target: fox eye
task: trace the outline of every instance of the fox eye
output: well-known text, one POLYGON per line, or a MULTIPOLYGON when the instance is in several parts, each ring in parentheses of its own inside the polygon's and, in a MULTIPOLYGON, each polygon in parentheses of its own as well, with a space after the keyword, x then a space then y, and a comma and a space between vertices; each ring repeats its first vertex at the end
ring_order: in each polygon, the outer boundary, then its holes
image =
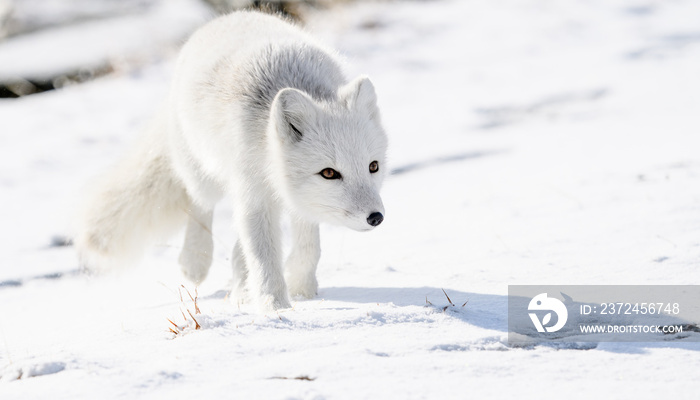
POLYGON ((342 177, 340 173, 331 168, 327 168, 318 173, 324 178, 330 180, 339 179, 342 177))
POLYGON ((377 161, 372 161, 369 165, 369 169, 370 173, 375 173, 379 170, 379 166, 377 161))

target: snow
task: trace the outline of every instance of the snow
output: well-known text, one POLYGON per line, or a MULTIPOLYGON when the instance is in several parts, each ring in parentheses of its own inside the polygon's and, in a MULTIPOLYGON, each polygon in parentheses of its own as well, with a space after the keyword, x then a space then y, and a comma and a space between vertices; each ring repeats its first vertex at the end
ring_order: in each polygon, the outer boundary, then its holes
POLYGON ((364 234, 324 225, 318 296, 270 316, 228 302, 229 256, 235 238, 228 204, 218 207, 214 228, 217 250, 210 277, 197 290, 199 315, 182 285, 195 294, 176 267, 180 237, 154 249, 139 266, 119 275, 88 277, 79 273, 72 247, 51 246, 53 237, 70 235, 70 212, 79 206, 82 188, 123 153, 166 93, 173 59, 59 90, 0 102, 0 244, 0 399, 86 398, 388 398, 538 398, 542 396, 640 398, 691 396, 700 377, 699 344, 682 341, 513 347, 507 343, 507 289, 509 284, 700 284, 700 161, 699 157, 700 52, 699 3, 691 1, 585 1, 497 0, 488 2, 452 1, 347 4, 309 14, 309 28, 348 57, 350 75, 369 73, 376 87, 389 136, 392 174, 383 189, 387 218, 379 229, 364 234), (170 332, 168 318, 181 328, 177 335, 170 332))

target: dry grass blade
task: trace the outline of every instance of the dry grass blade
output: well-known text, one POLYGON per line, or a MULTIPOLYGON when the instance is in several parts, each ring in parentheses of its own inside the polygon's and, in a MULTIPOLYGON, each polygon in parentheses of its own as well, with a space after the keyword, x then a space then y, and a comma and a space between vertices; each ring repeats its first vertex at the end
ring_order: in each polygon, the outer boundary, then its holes
POLYGON ((201 314, 201 312, 199 308, 197 303, 198 295, 198 289, 199 288, 195 287, 195 299, 194 297, 195 313, 197 314, 201 314))
POLYGON ((427 295, 425 301, 426 301, 426 305, 432 305, 432 303, 428 300, 427 295))
POLYGON ((195 307, 195 312, 196 314, 200 314, 201 312, 198 307, 197 302, 197 296, 198 296, 197 292, 197 288, 195 286, 195 297, 193 297, 187 288, 183 285, 180 286, 185 289, 188 295, 193 302, 195 307))
POLYGON ((181 288, 184 288, 186 291, 191 300, 193 301, 195 300, 192 296, 187 288, 183 285, 181 285, 181 288))
POLYGON ((166 319, 176 328, 174 329, 168 326, 169 331, 177 335, 180 333, 180 327, 171 320, 170 319, 166 319))
POLYGON ((178 329, 179 332, 180 328, 180 327, 171 320, 170 319, 166 319, 177 329, 178 329))
POLYGON ((450 304, 450 305, 454 306, 453 302, 451 300, 447 294, 444 289, 441 289, 446 297, 448 301, 450 304))
POLYGON ((195 329, 196 330, 200 329, 201 327, 190 311, 191 310, 187 309, 188 313, 195 323, 196 324, 195 329))
POLYGON ((465 307, 467 304, 469 300, 468 298, 462 305, 461 307, 465 307))
POLYGON ((308 376, 304 375, 300 376, 294 377, 291 378, 287 377, 273 377, 269 379, 289 380, 293 380, 310 381, 315 381, 316 378, 312 378, 308 376))

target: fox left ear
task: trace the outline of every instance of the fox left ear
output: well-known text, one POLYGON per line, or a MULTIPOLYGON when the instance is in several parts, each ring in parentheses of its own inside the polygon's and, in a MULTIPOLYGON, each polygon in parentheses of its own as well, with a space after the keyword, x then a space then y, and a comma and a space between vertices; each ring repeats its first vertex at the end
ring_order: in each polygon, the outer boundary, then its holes
POLYGON ((272 117, 277 119, 277 130, 284 140, 294 143, 302 140, 303 136, 311 127, 312 123, 316 118, 318 110, 316 105, 309 95, 299 90, 291 88, 285 88, 280 91, 273 101, 271 108, 272 117))
POLYGON ((378 116, 377 100, 374 86, 368 77, 364 76, 360 76, 339 89, 339 98, 347 104, 348 108, 362 110, 368 113, 372 119, 378 116))

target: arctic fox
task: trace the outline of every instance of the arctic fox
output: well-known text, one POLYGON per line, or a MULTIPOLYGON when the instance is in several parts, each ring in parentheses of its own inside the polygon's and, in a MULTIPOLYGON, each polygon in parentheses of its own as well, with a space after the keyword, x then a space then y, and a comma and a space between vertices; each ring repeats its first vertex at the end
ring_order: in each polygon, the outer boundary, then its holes
POLYGON ((227 194, 233 201, 234 224, 239 236, 232 256, 236 294, 246 293, 263 311, 290 307, 289 294, 313 297, 317 292, 316 268, 320 257, 319 222, 340 224, 359 231, 368 231, 383 222, 384 208, 379 193, 386 171, 385 164, 387 138, 380 122, 374 87, 366 76, 347 81, 336 55, 297 27, 274 16, 253 12, 236 12, 211 21, 192 35, 179 54, 168 102, 146 130, 140 143, 98 183, 83 209, 75 241, 81 263, 91 269, 130 262, 142 254, 148 243, 186 224, 185 242, 179 260, 185 275, 197 284, 206 277, 212 260, 211 228, 214 205, 227 194), (283 269, 280 224, 281 213, 291 214, 293 246, 283 269))

